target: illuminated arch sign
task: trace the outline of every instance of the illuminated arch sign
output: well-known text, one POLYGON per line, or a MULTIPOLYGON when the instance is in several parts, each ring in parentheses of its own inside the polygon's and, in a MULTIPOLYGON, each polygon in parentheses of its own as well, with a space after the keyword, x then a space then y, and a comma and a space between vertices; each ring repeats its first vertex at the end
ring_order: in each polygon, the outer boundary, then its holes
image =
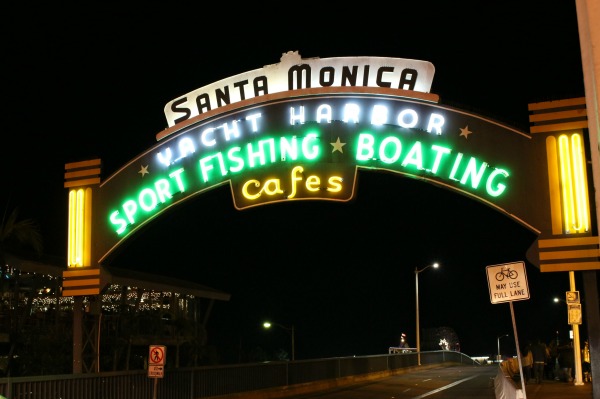
POLYGON ((224 184, 230 184, 235 207, 240 210, 269 203, 302 200, 347 201, 354 197, 357 172, 360 168, 384 170, 429 181, 477 199, 509 214, 522 215, 528 213, 519 197, 530 181, 530 136, 480 117, 424 101, 374 93, 330 93, 324 90, 320 93, 288 97, 243 107, 184 127, 132 161, 103 184, 101 193, 103 235, 116 244, 167 208, 199 193, 224 184), (497 150, 501 146, 510 146, 508 155, 497 150))
MULTIPOLYGON (((582 129, 546 135, 531 135, 485 117, 438 104, 438 96, 428 93, 433 75, 433 65, 422 61, 365 57, 332 59, 300 59, 297 53, 287 53, 279 64, 232 77, 191 92, 168 103, 164 109, 170 127, 156 135, 158 143, 132 160, 94 189, 94 204, 92 212, 93 239, 88 236, 79 241, 84 248, 90 242, 92 262, 102 263, 134 233, 170 208, 214 188, 226 185, 230 188, 234 206, 239 210, 275 203, 318 200, 346 202, 355 197, 357 176, 363 169, 378 170, 425 181, 479 201, 511 218, 543 238, 562 239, 567 236, 577 240, 545 242, 539 246, 555 247, 588 244, 578 239, 592 235, 582 129)), ((86 197, 81 190, 81 196, 73 196, 73 204, 81 204, 81 219, 85 221, 86 197)), ((74 265, 81 263, 76 251, 68 250, 74 265)), ((567 267, 554 262, 552 272, 567 267)), ((583 267, 597 267, 597 259, 583 267)), ((578 257, 593 256, 587 252, 578 257)))

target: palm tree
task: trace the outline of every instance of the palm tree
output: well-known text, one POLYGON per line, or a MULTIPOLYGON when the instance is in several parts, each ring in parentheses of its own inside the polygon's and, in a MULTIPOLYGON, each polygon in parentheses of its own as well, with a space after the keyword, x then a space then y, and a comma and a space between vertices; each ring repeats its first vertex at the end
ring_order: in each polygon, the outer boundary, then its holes
POLYGON ((8 215, 8 204, 0 222, 0 264, 4 270, 6 263, 6 253, 10 251, 18 251, 24 247, 28 247, 34 251, 36 255, 40 256, 43 251, 43 241, 39 226, 33 219, 18 219, 18 215, 19 211, 18 207, 14 208, 8 215))
MULTIPOLYGON (((37 256, 41 256, 43 251, 43 242, 39 226, 33 219, 18 219, 18 208, 15 208, 8 214, 8 204, 0 222, 0 294, 2 298, 6 292, 10 296, 11 287, 8 280, 10 273, 9 265, 7 263, 7 257, 8 253, 16 253, 27 252, 32 250, 37 256)), ((6 375, 10 375, 12 358, 16 348, 16 340, 14 339, 18 330, 18 316, 12 318, 12 307, 9 306, 9 323, 10 349, 7 358, 8 362, 5 366, 5 370, 6 375)), ((18 290, 18 276, 15 280, 15 290, 18 290)), ((1 302, 0 311, 4 306, 1 302)))

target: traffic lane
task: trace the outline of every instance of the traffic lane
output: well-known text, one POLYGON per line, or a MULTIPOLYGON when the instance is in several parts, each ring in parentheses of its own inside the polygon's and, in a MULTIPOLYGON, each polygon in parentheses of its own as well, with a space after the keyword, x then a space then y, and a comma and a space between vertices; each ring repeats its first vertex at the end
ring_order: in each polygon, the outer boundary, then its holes
POLYGON ((391 399, 417 399, 430 397, 437 399, 454 399, 459 398, 482 399, 495 399, 494 386, 494 379, 498 371, 497 366, 455 366, 429 369, 410 372, 367 382, 319 392, 291 396, 287 398, 300 399, 316 398, 323 399, 391 399))

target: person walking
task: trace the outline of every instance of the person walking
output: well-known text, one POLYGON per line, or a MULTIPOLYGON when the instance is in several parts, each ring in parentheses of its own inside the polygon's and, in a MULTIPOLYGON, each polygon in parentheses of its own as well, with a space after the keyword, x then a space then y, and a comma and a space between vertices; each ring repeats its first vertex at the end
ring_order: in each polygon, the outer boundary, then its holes
POLYGON ((584 347, 582 350, 583 372, 583 376, 584 382, 591 382, 591 361, 589 345, 589 341, 586 340, 584 343, 584 347))
POLYGON ((522 358, 522 364, 524 376, 525 384, 528 384, 532 377, 533 359, 533 357, 531 349, 531 343, 528 343, 523 352, 527 354, 522 358))
POLYGON ((547 347, 545 343, 538 338, 533 345, 531 349, 533 360, 533 368, 534 378, 537 384, 542 384, 544 377, 544 371, 546 363, 549 357, 549 352, 547 347))
POLYGON ((575 366, 573 347, 572 342, 571 344, 560 347, 559 350, 558 359, 561 371, 562 377, 561 379, 566 382, 572 382, 574 378, 573 375, 574 364, 575 366))

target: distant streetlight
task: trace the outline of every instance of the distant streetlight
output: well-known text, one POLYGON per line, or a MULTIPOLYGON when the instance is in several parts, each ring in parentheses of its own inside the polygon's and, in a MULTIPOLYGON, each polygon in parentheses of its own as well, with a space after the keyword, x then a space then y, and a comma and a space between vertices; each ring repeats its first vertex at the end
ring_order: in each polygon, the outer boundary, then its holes
POLYGON ((267 321, 263 323, 263 328, 268 329, 273 325, 277 326, 285 330, 290 333, 291 337, 291 360, 294 361, 295 359, 295 327, 292 325, 291 327, 287 327, 277 323, 272 323, 267 321))
MULTIPOLYGON (((562 302, 564 304, 568 306, 567 302, 565 300, 558 297, 554 297, 553 300, 554 303, 558 303, 562 302)), ((556 334, 556 341, 557 347, 558 347, 560 343, 559 336, 559 332, 557 329, 556 334)), ((573 338, 572 335, 573 333, 571 329, 570 334, 571 334, 570 338, 572 339, 573 338)))
POLYGON ((415 276, 416 298, 416 345, 417 353, 418 365, 421 365, 420 356, 420 341, 419 310, 419 302, 418 279, 418 275, 422 272, 431 267, 436 268, 440 267, 438 263, 433 263, 433 264, 426 266, 421 269, 415 268, 415 276))
POLYGON ((500 339, 504 337, 508 337, 510 335, 508 334, 504 334, 497 337, 497 352, 498 350, 497 357, 497 361, 500 362, 501 358, 500 343, 500 339))

